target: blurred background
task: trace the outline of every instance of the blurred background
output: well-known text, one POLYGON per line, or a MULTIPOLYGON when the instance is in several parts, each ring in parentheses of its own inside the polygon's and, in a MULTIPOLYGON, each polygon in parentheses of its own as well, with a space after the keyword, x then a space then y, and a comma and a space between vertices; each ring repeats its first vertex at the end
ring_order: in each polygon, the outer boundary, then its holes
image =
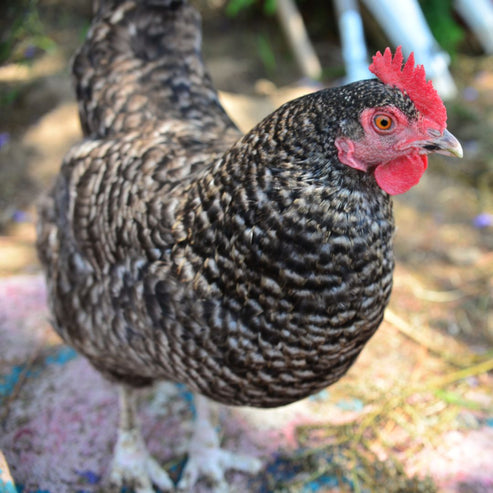
MULTIPOLYGON (((336 416, 346 413, 344 419, 296 427, 296 455, 286 459, 293 474, 287 479, 275 468, 270 473, 280 475, 272 484, 286 484, 298 491, 325 475, 343 474, 356 464, 381 464, 369 473, 344 484, 351 491, 432 491, 493 492, 493 267, 493 55, 481 35, 465 17, 458 2, 450 0, 420 0, 422 12, 453 81, 453 90, 447 93, 448 127, 464 146, 464 159, 459 161, 433 155, 421 184, 395 200, 397 232, 395 240, 397 263, 392 301, 383 325, 348 376, 329 392, 336 416), (333 471, 298 452, 315 446, 320 451, 328 444, 336 451, 333 471), (349 450, 343 443, 356 435, 359 445, 349 450)), ((4 0, 0 6, 0 282, 19 278, 31 285, 39 280, 40 270, 34 248, 37 198, 50 187, 65 152, 81 137, 68 62, 90 26, 91 0, 4 0)), ((311 90, 346 82, 349 62, 340 30, 342 2, 297 1, 312 52, 319 64, 314 77, 297 57, 275 0, 195 0, 203 18, 203 55, 229 114, 242 130, 247 130, 283 102, 311 90)), ((395 45, 384 18, 377 19, 368 2, 358 3, 367 54, 395 45)), ((6 375, 14 363, 20 365, 40 351, 59 344, 54 335, 32 344, 27 331, 17 343, 33 349, 16 359, 5 351, 0 334, 0 375, 6 375)), ((11 304, 14 289, 0 291, 0 325, 9 323, 1 305, 11 304)), ((17 295, 17 322, 30 305, 17 295)), ((416 26, 416 41, 423 37, 416 26)), ((4 389, 3 398, 12 393, 4 389)), ((470 10, 476 2, 467 2, 470 10)))

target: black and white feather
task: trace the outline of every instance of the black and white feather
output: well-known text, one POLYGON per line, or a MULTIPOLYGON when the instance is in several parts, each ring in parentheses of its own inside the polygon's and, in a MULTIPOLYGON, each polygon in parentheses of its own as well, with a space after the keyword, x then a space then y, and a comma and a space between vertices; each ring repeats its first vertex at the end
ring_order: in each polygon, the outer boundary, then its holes
POLYGON ((359 132, 358 116, 365 106, 391 103, 408 111, 409 100, 375 80, 322 91, 285 104, 243 137, 222 108, 201 58, 199 16, 191 6, 177 0, 111 2, 101 1, 87 40, 76 56, 73 67, 84 139, 68 153, 53 191, 40 209, 38 250, 46 271, 56 331, 107 377, 129 385, 142 386, 161 379, 182 382, 195 391, 226 404, 274 407, 298 400, 338 380, 346 372, 381 322, 391 289, 393 264, 392 247, 393 221, 390 197, 379 188, 372 176, 340 164, 334 144, 336 135, 359 132))

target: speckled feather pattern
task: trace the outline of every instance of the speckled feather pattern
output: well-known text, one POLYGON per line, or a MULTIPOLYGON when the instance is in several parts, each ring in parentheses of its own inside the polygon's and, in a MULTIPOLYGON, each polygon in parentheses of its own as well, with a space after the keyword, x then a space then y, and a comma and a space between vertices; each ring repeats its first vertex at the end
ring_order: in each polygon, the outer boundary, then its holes
POLYGON ((243 137, 222 109, 200 56, 199 14, 184 2, 157 0, 146 2, 103 2, 85 42, 73 64, 85 140, 68 152, 55 187, 40 208, 38 249, 46 271, 55 329, 108 378, 139 386, 161 379, 183 382, 193 390, 226 404, 272 407, 298 400, 338 380, 348 369, 380 323, 390 295, 393 265, 392 244, 393 226, 391 198, 379 188, 372 176, 340 164, 334 144, 337 135, 359 135, 358 115, 365 107, 393 103, 412 117, 415 111, 408 97, 374 79, 316 93, 285 104, 243 137))

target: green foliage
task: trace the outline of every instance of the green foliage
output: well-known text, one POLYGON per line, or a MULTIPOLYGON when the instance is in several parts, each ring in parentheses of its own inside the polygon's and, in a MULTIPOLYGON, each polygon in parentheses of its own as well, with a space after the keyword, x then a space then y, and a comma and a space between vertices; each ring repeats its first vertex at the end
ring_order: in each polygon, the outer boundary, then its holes
MULTIPOLYGON (((229 0, 229 1, 226 7, 226 13, 233 17, 237 15, 242 11, 252 7, 252 6, 260 4, 258 0, 229 0)), ((264 0, 262 9, 265 15, 271 15, 275 13, 276 7, 276 0, 264 0)))
POLYGON ((241 11, 246 9, 254 4, 256 0, 230 0, 227 5, 226 8, 226 13, 231 16, 233 17, 239 14, 241 11))
POLYGON ((268 15, 271 15, 275 13, 276 9, 276 0, 267 0, 264 2, 264 6, 263 8, 264 12, 268 15))
POLYGON ((441 389, 437 389, 434 393, 436 397, 437 397, 449 404, 452 404, 460 407, 465 408, 476 410, 481 410, 481 404, 477 402, 466 399, 456 392, 441 389))
POLYGON ((434 36, 442 48, 446 50, 451 56, 455 56, 457 52, 457 47, 464 37, 464 31, 461 26, 457 23, 453 16, 453 4, 452 0, 420 0, 420 4, 426 19, 434 36))
POLYGON ((45 33, 44 27, 39 16, 38 4, 38 0, 8 0, 0 6, 0 63, 15 61, 19 61, 28 62, 34 55, 38 51, 50 51, 54 49, 55 43, 45 33))
POLYGON ((16 101, 18 97, 20 92, 20 88, 2 88, 2 90, 0 90, 0 109, 2 109, 11 105, 16 101))
POLYGON ((262 62, 267 73, 272 74, 276 69, 277 65, 275 55, 270 43, 267 37, 260 33, 257 38, 257 48, 259 56, 262 62))
MULTIPOLYGON (((277 68, 276 58, 270 42, 267 35, 260 33, 257 37, 256 43, 257 47, 257 52, 265 69, 268 74, 272 74, 277 68)), ((242 11, 254 8, 262 3, 257 0, 229 0, 229 1, 226 7, 226 13, 233 17, 237 15, 242 11)), ((265 15, 272 15, 276 9, 276 0, 263 0, 262 5, 262 10, 265 15)))

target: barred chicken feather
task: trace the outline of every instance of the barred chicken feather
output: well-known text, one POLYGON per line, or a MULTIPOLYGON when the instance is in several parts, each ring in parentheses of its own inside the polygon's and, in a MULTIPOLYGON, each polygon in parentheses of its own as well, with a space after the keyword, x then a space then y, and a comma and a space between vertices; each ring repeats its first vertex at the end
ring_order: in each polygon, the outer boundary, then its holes
MULTIPOLYGON (((138 431, 131 389, 164 380, 184 383, 197 394, 225 404, 272 407, 299 400, 337 381, 351 366, 380 323, 391 292, 393 267, 392 236, 394 231, 391 196, 415 185, 425 170, 429 151, 461 156, 460 144, 446 129, 443 103, 412 58, 402 68, 402 52, 377 54, 371 68, 379 78, 321 91, 287 103, 242 136, 221 106, 200 54, 201 36, 199 15, 185 0, 100 0, 86 41, 75 57, 73 68, 84 140, 67 154, 53 191, 40 207, 38 251, 45 269, 55 330, 103 374, 120 385, 122 414, 110 480, 118 487, 126 483, 140 492, 152 491, 151 483, 170 490, 172 482, 147 453, 138 431)), ((191 455, 179 488, 186 490, 205 472, 224 488, 224 473, 219 465, 255 473, 259 462, 220 451, 213 429, 203 424, 208 415, 205 398, 197 397, 200 425, 191 440, 196 446, 204 432, 217 453, 214 465, 200 466, 200 457, 191 455)))

